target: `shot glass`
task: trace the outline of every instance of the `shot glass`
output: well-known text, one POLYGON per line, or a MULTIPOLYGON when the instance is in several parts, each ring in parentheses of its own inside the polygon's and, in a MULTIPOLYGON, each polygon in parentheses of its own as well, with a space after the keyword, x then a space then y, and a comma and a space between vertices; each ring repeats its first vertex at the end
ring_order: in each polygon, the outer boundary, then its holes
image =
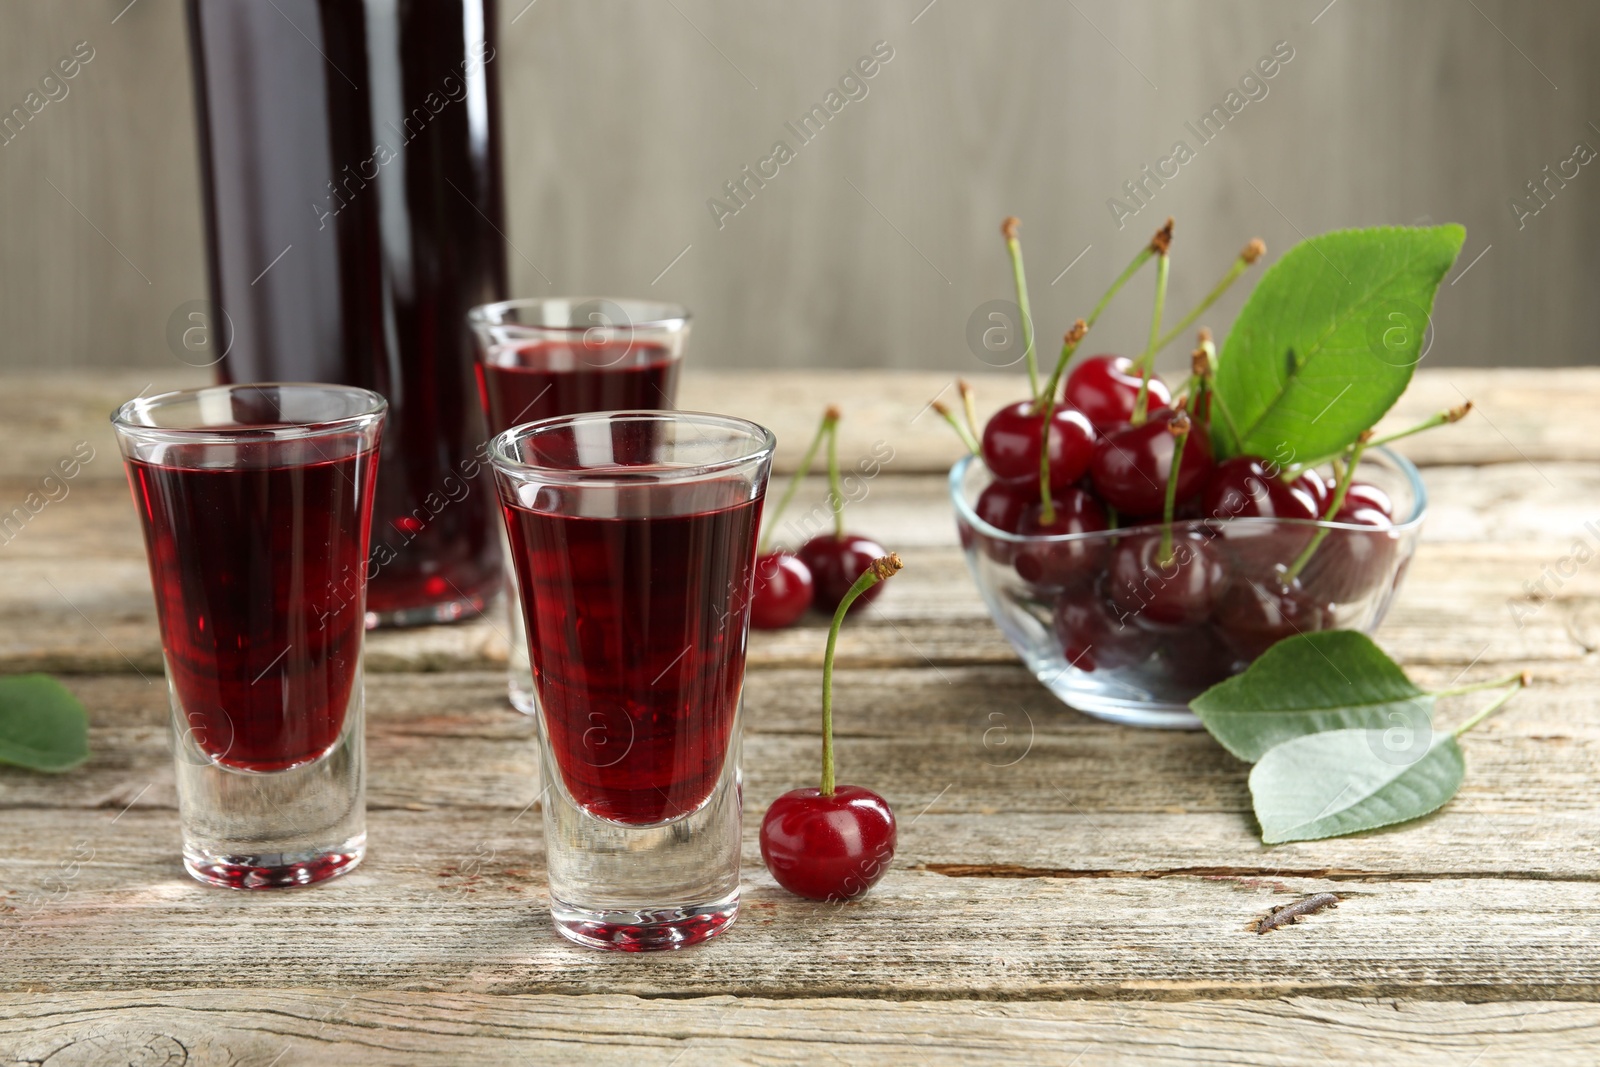
MULTIPOLYGON (((505 301, 473 308, 467 316, 476 342, 476 364, 480 398, 490 435, 501 434, 516 425, 557 416, 599 411, 675 408, 679 369, 689 336, 690 314, 682 305, 628 299, 565 297, 505 301)), ((508 693, 512 705, 528 715, 535 711, 533 687, 513 562, 507 549, 504 595, 509 636, 508 693)))
POLYGON ((343 873, 359 863, 365 848, 362 659, 374 477, 386 403, 377 393, 357 388, 313 384, 256 384, 212 387, 130 400, 112 419, 145 535, 169 687, 184 865, 202 883, 248 889, 310 884, 343 873))
POLYGON ((740 890, 740 728, 742 689, 758 529, 775 441, 768 429, 733 417, 692 413, 631 411, 559 417, 513 428, 492 440, 490 452, 517 577, 531 658, 544 787, 543 806, 552 918, 559 933, 585 946, 631 951, 685 947, 716 935, 736 918, 740 890))

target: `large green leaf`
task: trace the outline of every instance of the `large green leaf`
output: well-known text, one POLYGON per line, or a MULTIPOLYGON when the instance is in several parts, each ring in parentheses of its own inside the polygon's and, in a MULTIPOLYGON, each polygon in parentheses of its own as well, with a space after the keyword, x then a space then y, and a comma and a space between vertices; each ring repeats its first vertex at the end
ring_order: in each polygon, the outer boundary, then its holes
POLYGON ((1426 228, 1385 227, 1329 232, 1293 246, 1261 279, 1235 321, 1219 358, 1215 387, 1238 430, 1238 441, 1220 441, 1225 450, 1279 458, 1292 454, 1293 463, 1315 462, 1344 450, 1383 416, 1404 391, 1420 358, 1436 288, 1462 248, 1465 228, 1453 224, 1426 228))
POLYGON ((82 705, 63 685, 47 674, 0 677, 0 761, 39 771, 56 772, 69 769, 88 758, 87 717, 82 705))
POLYGON ((1319 839, 1372 829, 1413 819, 1438 809, 1456 793, 1465 772, 1463 754, 1452 734, 1436 734, 1415 761, 1394 761, 1385 749, 1385 730, 1345 729, 1299 737, 1269 750, 1253 768, 1248 780, 1265 844, 1319 839))
POLYGON ((1402 751, 1418 743, 1428 743, 1434 696, 1410 682, 1400 667, 1363 634, 1353 631, 1335 630, 1301 634, 1275 643, 1244 672, 1215 685, 1193 700, 1190 706, 1211 734, 1233 754, 1251 763, 1258 760, 1273 747, 1294 738, 1324 731, 1360 728, 1385 729, 1388 751, 1402 751))

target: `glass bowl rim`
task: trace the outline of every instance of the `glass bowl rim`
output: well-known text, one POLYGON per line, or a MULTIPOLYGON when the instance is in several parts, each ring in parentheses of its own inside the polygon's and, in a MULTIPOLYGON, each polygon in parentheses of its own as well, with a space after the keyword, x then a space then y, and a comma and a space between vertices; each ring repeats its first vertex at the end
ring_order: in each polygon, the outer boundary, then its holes
MULTIPOLYGON (((979 517, 965 498, 963 484, 970 466, 982 458, 975 455, 966 455, 952 466, 948 478, 950 495, 959 520, 990 540, 1014 544, 1066 543, 1116 537, 1139 531, 1159 531, 1163 524, 1158 522, 1107 530, 1078 533, 1043 535, 1023 535, 1000 530, 979 517)), ((1321 520, 1289 519, 1243 516, 1224 519, 1206 518, 1177 520, 1172 524, 1175 530, 1191 530, 1204 527, 1224 527, 1236 524, 1266 528, 1293 526, 1372 533, 1376 529, 1370 526, 1321 520)), ((1408 484, 1413 496, 1414 506, 1411 514, 1404 522, 1396 522, 1384 532, 1407 533, 1417 528, 1425 518, 1428 502, 1426 489, 1418 469, 1410 460, 1385 446, 1368 451, 1367 457, 1379 456, 1395 468, 1408 484)))

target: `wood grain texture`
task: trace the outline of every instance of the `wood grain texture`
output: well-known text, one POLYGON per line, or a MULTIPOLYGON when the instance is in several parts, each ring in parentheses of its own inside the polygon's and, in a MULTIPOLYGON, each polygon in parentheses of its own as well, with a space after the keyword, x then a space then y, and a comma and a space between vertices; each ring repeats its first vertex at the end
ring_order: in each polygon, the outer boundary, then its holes
MULTIPOLYGON (((1379 638, 1423 685, 1441 686, 1531 666, 1537 684, 1467 738, 1467 783, 1442 811, 1404 827, 1329 841, 1263 847, 1251 816, 1244 767, 1202 734, 1118 729, 1063 708, 1021 665, 987 618, 958 550, 941 472, 954 442, 905 398, 938 390, 936 376, 878 376, 846 446, 867 451, 904 418, 893 459, 851 511, 851 524, 903 550, 908 569, 841 639, 836 714, 841 777, 882 791, 901 816, 895 864, 871 896, 848 908, 804 903, 777 888, 760 864, 754 821, 776 795, 814 776, 822 620, 752 637, 745 734, 745 910, 729 935, 692 952, 628 960, 576 950, 548 929, 533 723, 504 704, 500 620, 370 635, 367 660, 370 855, 356 872, 320 888, 277 894, 233 894, 201 887, 181 871, 163 680, 143 550, 103 412, 147 382, 0 379, 0 493, 17 500, 37 483, 33 470, 94 433, 99 452, 69 488, 0 546, 0 670, 55 669, 90 709, 92 759, 64 776, 0 769, 0 1057, 43 1062, 394 1062, 901 1063, 1292 1062, 1314 1048, 1334 1062, 1585 1062, 1600 1048, 1600 967, 1593 952, 1600 914, 1600 665, 1600 572, 1580 562, 1575 540, 1599 556, 1588 507, 1600 485, 1600 450, 1538 414, 1537 404, 1579 405, 1595 371, 1512 376, 1467 371, 1421 374, 1397 422, 1443 405, 1466 376, 1504 410, 1418 440, 1466 443, 1421 454, 1433 502, 1427 537, 1379 638), (1272 907, 1324 890, 1342 895, 1341 906, 1262 937, 1249 928, 1272 907)), ((838 378, 691 375, 685 404, 740 412, 781 426, 792 458, 816 408, 839 391, 838 378)), ((1445 704, 1440 721, 1458 721, 1479 697, 1445 704)))
POLYGON ((578 1053, 594 1067, 685 1064, 813 1067, 818 1061, 904 1067, 981 1062, 1024 1067, 1222 1063, 1269 1067, 1302 1060, 1307 1049, 1317 1049, 1329 1062, 1392 1065, 1445 1061, 1489 1067, 1521 1067, 1530 1062, 1580 1062, 1592 1056, 1600 1027, 1600 1006, 1583 1003, 1337 1001, 1297 997, 1246 1003, 1197 999, 1186 1003, 989 1001, 958 1000, 923 1002, 722 996, 650 1000, 620 994, 579 997, 271 989, 237 993, 166 992, 0 996, 0 1039, 22 1061, 60 1066, 92 1062, 248 1064, 334 1062, 356 1066, 396 1062, 453 1067, 464 1062, 569 1065, 578 1053))
MULTIPOLYGON (((829 373, 796 371, 755 373, 705 370, 691 358, 677 399, 684 410, 710 410, 749 418, 773 429, 779 441, 776 469, 783 474, 795 468, 827 404, 841 405, 840 456, 845 469, 887 447, 893 454, 882 466, 887 474, 944 474, 963 452, 950 428, 926 404, 938 395, 953 401, 955 373, 921 371, 829 373)), ((1532 373, 1517 369, 1421 369, 1379 431, 1399 430, 1471 397, 1479 410, 1457 425, 1410 438, 1396 447, 1422 466, 1508 464, 1526 480, 1555 484, 1560 463, 1600 460, 1600 441, 1588 429, 1593 397, 1600 389, 1600 368, 1573 368, 1532 373)), ((159 367, 146 371, 110 371, 74 376, 57 373, 0 375, 0 479, 12 484, 0 510, 7 510, 81 440, 97 451, 73 483, 123 480, 109 418, 117 406, 133 396, 212 384, 211 373, 184 367, 159 367)), ((978 392, 980 420, 1025 392, 1025 379, 1015 374, 965 373, 978 392)))

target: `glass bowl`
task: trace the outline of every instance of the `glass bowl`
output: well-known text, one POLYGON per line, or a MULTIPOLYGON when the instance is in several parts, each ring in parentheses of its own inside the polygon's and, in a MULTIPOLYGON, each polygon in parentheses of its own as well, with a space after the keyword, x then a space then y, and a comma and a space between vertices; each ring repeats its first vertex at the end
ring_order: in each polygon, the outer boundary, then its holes
POLYGON ((1068 706, 1108 721, 1145 727, 1197 728, 1188 702, 1211 685, 1242 670, 1278 638, 1320 629, 1375 630, 1388 609, 1416 547, 1426 509, 1426 492, 1414 464, 1382 447, 1366 453, 1357 477, 1390 495, 1395 523, 1389 529, 1330 522, 1249 517, 1174 521, 1171 556, 1162 551, 1160 523, 1092 533, 1036 536, 1011 534, 986 523, 973 508, 992 478, 977 457, 967 457, 951 468, 949 486, 965 559, 993 619, 1034 675, 1068 706), (1200 603, 1181 597, 1186 568, 1207 567, 1217 594, 1200 603), (1281 584, 1286 569, 1319 534, 1323 538, 1291 587, 1281 584), (1119 563, 1115 585, 1110 569, 1119 563))

